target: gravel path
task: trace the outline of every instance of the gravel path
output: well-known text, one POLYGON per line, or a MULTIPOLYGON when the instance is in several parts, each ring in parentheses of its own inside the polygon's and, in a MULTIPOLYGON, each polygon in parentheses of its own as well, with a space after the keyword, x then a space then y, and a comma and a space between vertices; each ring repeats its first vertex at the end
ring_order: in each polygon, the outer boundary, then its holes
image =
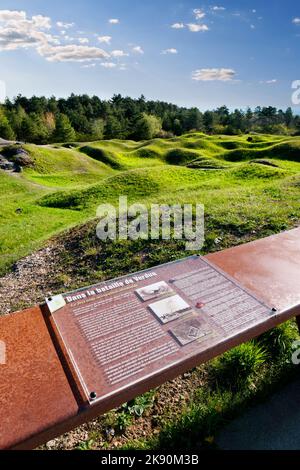
POLYGON ((46 296, 51 293, 57 286, 57 282, 54 274, 57 266, 59 266, 59 251, 53 246, 49 246, 24 258, 16 263, 12 271, 0 279, 0 314, 8 314, 20 309, 32 306, 43 301, 46 296))

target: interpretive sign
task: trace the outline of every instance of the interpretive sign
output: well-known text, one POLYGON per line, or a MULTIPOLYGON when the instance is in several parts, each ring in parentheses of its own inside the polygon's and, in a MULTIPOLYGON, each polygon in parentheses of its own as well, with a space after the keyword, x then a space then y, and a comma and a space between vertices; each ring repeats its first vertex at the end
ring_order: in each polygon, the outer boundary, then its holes
POLYGON ((247 330, 253 326, 265 321, 273 315, 274 311, 228 276, 199 255, 188 258, 93 286, 47 300, 48 307, 53 319, 56 330, 90 404, 96 403, 130 386, 135 385, 185 361, 218 344, 247 330))

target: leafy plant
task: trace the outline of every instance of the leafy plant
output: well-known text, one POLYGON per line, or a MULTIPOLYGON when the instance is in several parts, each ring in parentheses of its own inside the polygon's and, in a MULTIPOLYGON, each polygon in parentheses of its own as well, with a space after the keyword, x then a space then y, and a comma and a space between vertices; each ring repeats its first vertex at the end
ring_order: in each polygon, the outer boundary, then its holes
POLYGON ((234 390, 249 384, 258 370, 260 366, 266 362, 268 356, 266 351, 264 348, 253 341, 241 345, 227 352, 216 361, 214 371, 215 378, 219 387, 228 387, 234 390))
POLYGON ((93 449, 94 441, 93 439, 89 439, 86 441, 84 441, 77 446, 75 450, 88 451, 93 449))
POLYGON ((269 331, 262 335, 259 339, 260 344, 267 350, 272 358, 276 360, 286 360, 292 353, 292 347, 293 343, 297 338, 297 333, 291 322, 287 322, 269 331))
POLYGON ((141 417, 147 409, 151 407, 153 403, 155 391, 150 391, 142 395, 127 403, 123 404, 116 416, 116 427, 119 431, 123 431, 127 428, 132 424, 135 417, 141 417))
POLYGON ((155 392, 154 391, 150 391, 136 398, 127 404, 125 406, 131 414, 136 415, 134 416, 141 417, 144 413, 145 411, 153 405, 155 392))
POLYGON ((116 424, 116 428, 120 431, 124 431, 132 424, 133 420, 133 419, 132 415, 127 412, 123 411, 117 414, 116 424))

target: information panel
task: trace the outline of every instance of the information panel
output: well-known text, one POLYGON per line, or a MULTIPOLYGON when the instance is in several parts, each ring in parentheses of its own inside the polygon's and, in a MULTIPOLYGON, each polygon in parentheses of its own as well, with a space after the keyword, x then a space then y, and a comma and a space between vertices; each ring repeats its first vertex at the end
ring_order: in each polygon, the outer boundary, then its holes
POLYGON ((194 256, 183 260, 167 264, 141 272, 49 299, 47 303, 59 335, 88 400, 90 404, 96 403, 124 389, 137 384, 206 350, 229 338, 233 337, 270 318, 275 312, 232 279, 202 257, 194 256))

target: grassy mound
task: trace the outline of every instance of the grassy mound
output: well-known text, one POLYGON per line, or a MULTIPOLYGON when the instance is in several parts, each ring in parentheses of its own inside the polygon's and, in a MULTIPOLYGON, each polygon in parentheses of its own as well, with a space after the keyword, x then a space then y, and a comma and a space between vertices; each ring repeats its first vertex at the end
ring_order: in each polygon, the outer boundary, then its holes
POLYGON ((105 149, 97 148, 90 146, 85 146, 80 148, 80 152, 81 152, 87 155, 97 161, 109 166, 113 169, 119 170, 123 170, 124 169, 122 165, 117 161, 116 156, 113 152, 110 151, 105 149))
POLYGON ((245 180, 256 179, 284 178, 286 175, 286 171, 282 169, 273 167, 273 166, 262 165, 258 163, 251 162, 251 163, 242 164, 237 168, 232 169, 231 173, 237 178, 245 180))
POLYGON ((167 152, 165 156, 166 162, 172 165, 184 165, 192 161, 198 159, 199 155, 197 152, 179 148, 175 149, 173 149, 167 152))
POLYGON ((226 163, 224 163, 221 161, 214 158, 200 157, 199 157, 194 160, 191 161, 186 165, 188 168, 209 170, 212 169, 223 169, 227 167, 226 163))
POLYGON ((253 159, 261 158, 278 158, 282 160, 287 160, 296 162, 300 162, 300 141, 296 140, 292 141, 276 143, 271 145, 266 146, 247 148, 241 148, 234 150, 230 151, 219 156, 223 158, 228 161, 234 162, 253 159))
POLYGON ((111 177, 107 179, 101 184, 95 185, 83 190, 75 191, 64 191, 58 192, 44 196, 39 201, 40 206, 56 208, 71 209, 80 209, 85 208, 94 203, 103 203, 117 200, 119 196, 125 195, 130 199, 137 197, 145 197, 154 194, 160 189, 158 183, 147 173, 142 171, 136 170, 111 177))
POLYGON ((56 148, 48 146, 25 145, 24 148, 30 157, 32 163, 31 167, 24 171, 24 175, 27 180, 44 187, 55 188, 81 187, 98 182, 105 177, 113 173, 113 169, 101 162, 96 161, 88 156, 79 152, 77 149, 68 149, 60 147, 56 148))
POLYGON ((152 159, 156 159, 161 157, 160 153, 155 149, 151 148, 148 146, 146 147, 142 147, 138 149, 131 153, 131 155, 133 155, 138 158, 147 159, 151 158, 152 159))
POLYGON ((250 163, 254 163, 262 165, 270 166, 276 168, 280 167, 275 163, 272 161, 268 159, 256 159, 249 162, 250 163))
POLYGON ((163 164, 160 152, 160 148, 159 145, 152 145, 152 141, 139 143, 135 142, 122 142, 111 141, 103 143, 94 143, 81 147, 80 151, 88 155, 92 158, 105 164, 111 167, 113 170, 124 171, 131 169, 148 167, 152 167, 163 164))
POLYGON ((36 173, 43 174, 54 174, 72 172, 80 172, 84 173, 95 172, 100 172, 102 173, 107 172, 106 166, 93 160, 85 155, 82 154, 75 149, 54 148, 46 146, 26 145, 23 147, 30 155, 33 161, 34 169, 36 173))

